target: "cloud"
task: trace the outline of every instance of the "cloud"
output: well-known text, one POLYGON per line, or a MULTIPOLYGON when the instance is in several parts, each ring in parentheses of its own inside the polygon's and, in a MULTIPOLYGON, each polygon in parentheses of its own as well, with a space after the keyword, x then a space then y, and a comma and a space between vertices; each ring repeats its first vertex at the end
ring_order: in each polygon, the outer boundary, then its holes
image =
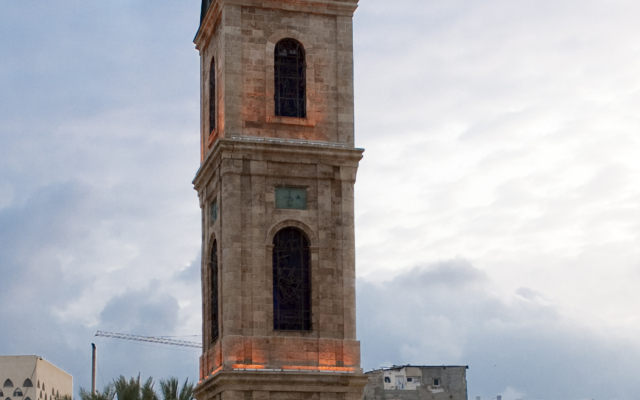
POLYGON ((117 341, 93 337, 97 328, 152 335, 188 335, 200 333, 200 284, 193 279, 174 278, 192 264, 199 248, 199 206, 190 182, 198 166, 198 73, 198 56, 191 43, 198 22, 199 2, 90 3, 73 0, 62 4, 26 2, 0 4, 0 85, 4 90, 0 103, 0 233, 0 308, 1 354, 38 354, 74 375, 75 388, 89 386, 90 342, 96 342, 100 350, 98 381, 106 382, 120 374, 133 375, 139 372, 159 379, 172 375, 197 378, 198 351, 117 341))
POLYGON ((176 299, 170 295, 162 292, 159 281, 154 281, 148 289, 141 291, 129 291, 119 296, 112 298, 106 305, 100 314, 100 325, 103 330, 121 332, 136 332, 141 335, 151 335, 174 334, 177 327, 179 307, 176 299))
POLYGON ((505 294, 481 271, 462 258, 411 268, 384 282, 371 282, 361 278, 358 282, 358 325, 363 354, 363 365, 366 370, 384 366, 409 364, 420 365, 470 365, 467 375, 470 399, 479 396, 490 399, 501 393, 506 400, 528 399, 633 398, 640 388, 633 366, 640 354, 640 346, 632 339, 600 321, 585 324, 581 316, 533 288, 523 287, 512 294, 505 294))

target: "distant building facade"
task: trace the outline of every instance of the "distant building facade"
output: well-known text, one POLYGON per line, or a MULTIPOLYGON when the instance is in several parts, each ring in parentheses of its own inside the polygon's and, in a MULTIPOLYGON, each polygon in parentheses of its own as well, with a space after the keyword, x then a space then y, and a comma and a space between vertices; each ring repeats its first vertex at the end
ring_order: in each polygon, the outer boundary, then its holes
POLYGON ((364 391, 363 400, 467 400, 466 366, 414 366, 406 365, 376 370, 366 373, 369 379, 364 391))
POLYGON ((56 400, 66 396, 72 396, 73 390, 72 376, 59 368, 38 356, 0 356, 0 400, 56 400))

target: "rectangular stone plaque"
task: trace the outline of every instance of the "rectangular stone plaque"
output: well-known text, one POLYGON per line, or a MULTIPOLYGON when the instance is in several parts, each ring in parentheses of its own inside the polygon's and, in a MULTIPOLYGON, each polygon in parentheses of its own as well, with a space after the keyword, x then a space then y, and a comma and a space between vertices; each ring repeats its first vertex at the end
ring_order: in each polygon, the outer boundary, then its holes
POLYGON ((276 209, 293 209, 306 210, 307 208, 306 189, 304 188, 280 187, 276 187, 275 191, 276 203, 276 209))

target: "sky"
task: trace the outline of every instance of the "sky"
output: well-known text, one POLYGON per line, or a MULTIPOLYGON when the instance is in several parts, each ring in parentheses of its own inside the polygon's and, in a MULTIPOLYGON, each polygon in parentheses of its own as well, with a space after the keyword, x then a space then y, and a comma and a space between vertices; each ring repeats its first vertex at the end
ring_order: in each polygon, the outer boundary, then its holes
MULTIPOLYGON (((640 248, 640 3, 629 0, 393 0, 363 0, 354 17, 356 145, 365 149, 356 184, 357 323, 364 370, 393 365, 467 365, 468 398, 539 399, 639 399, 640 350, 640 248)), ((199 0, 80 1, 0 0, 0 354, 37 354, 74 375, 74 389, 90 386, 91 342, 98 346, 98 387, 121 374, 197 379, 199 350, 94 337, 96 330, 200 340, 200 209, 191 182, 199 165, 199 59, 192 42, 199 20, 199 0)))

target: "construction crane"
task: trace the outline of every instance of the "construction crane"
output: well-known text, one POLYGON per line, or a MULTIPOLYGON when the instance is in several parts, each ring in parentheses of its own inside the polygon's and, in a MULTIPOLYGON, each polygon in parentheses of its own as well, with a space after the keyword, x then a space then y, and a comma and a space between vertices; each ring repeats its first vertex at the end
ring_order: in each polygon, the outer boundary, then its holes
MULTIPOLYGON (((95 335, 97 337, 105 337, 118 339, 139 341, 169 345, 188 347, 202 349, 201 343, 186 341, 170 339, 159 337, 155 337, 135 335, 101 331, 97 331, 95 335)), ((92 343, 92 393, 97 393, 96 388, 97 351, 96 345, 92 343)))
POLYGON ((102 331, 98 331, 94 336, 101 337, 115 338, 117 339, 130 340, 154 343, 187 347, 197 348, 202 349, 202 344, 200 343, 188 341, 177 340, 160 337, 143 336, 109 332, 102 331))

